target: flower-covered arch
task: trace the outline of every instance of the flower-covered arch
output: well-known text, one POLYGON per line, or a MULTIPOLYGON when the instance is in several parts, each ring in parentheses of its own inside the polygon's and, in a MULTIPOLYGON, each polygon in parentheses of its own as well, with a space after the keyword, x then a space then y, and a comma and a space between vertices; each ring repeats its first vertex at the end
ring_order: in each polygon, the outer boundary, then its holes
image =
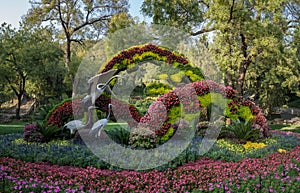
POLYGON ((185 76, 186 76, 193 82, 203 80, 204 76, 199 68, 195 67, 190 63, 186 57, 176 52, 173 52, 165 48, 158 46, 150 44, 145 44, 147 45, 135 46, 130 48, 122 51, 113 57, 103 68, 99 70, 99 73, 103 73, 108 71, 112 69, 118 69, 117 73, 132 68, 142 62, 153 60, 160 61, 165 63, 184 72, 185 76))

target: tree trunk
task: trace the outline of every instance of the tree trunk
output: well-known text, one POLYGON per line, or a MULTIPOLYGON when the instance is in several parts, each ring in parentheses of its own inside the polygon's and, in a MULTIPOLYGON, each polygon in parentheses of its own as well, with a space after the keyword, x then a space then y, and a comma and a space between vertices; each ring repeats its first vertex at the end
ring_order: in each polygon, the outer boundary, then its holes
POLYGON ((244 85, 245 77, 247 69, 251 62, 252 61, 246 60, 247 61, 243 60, 241 64, 238 72, 238 76, 237 81, 236 88, 239 95, 240 96, 242 96, 244 93, 244 85))
POLYGON ((22 94, 18 94, 17 97, 18 101, 16 111, 16 119, 20 119, 21 117, 20 116, 20 112, 22 100, 22 94))
POLYGON ((70 70, 70 68, 69 64, 70 66, 71 56, 71 41, 69 36, 67 39, 66 46, 65 61, 65 65, 69 73, 70 70))
POLYGON ((232 74, 231 74, 228 72, 226 72, 225 79, 226 77, 227 84, 228 86, 233 87, 234 87, 232 78, 232 74))

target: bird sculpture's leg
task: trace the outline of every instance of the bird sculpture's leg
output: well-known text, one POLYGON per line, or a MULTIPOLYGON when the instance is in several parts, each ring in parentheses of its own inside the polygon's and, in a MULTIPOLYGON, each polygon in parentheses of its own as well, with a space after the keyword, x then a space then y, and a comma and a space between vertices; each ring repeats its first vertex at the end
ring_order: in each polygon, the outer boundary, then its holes
POLYGON ((100 139, 101 132, 103 128, 100 128, 97 134, 97 138, 98 136, 100 139))

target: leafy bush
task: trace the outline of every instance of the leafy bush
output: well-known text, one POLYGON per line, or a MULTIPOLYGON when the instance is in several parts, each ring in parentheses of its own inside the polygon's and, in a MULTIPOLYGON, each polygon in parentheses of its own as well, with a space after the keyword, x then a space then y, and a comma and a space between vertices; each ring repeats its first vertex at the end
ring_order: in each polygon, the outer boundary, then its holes
POLYGON ((34 120, 39 121, 45 121, 48 114, 57 104, 60 104, 60 101, 57 99, 53 99, 51 100, 50 100, 48 104, 45 104, 39 107, 36 111, 34 115, 34 120))
POLYGON ((39 127, 37 124, 26 124, 24 128, 24 132, 23 137, 24 141, 29 142, 42 142, 43 136, 39 127))
POLYGON ((116 127, 118 128, 112 128, 105 130, 105 131, 112 140, 119 144, 127 146, 129 143, 130 132, 127 130, 121 127, 116 127))
POLYGON ((140 149, 148 149, 155 148, 156 146, 156 138, 155 133, 154 133, 149 129, 148 129, 141 127, 137 127, 139 128, 134 128, 130 135, 129 141, 129 145, 133 148, 140 149))
POLYGON ((241 140, 242 142, 246 142, 248 140, 253 140, 251 141, 257 140, 260 136, 260 130, 252 127, 253 123, 253 121, 252 120, 248 121, 240 121, 240 119, 235 119, 237 120, 233 120, 230 125, 226 126, 226 129, 224 130, 229 136, 230 137, 241 140))
POLYGON ((55 125, 56 127, 60 127, 62 126, 69 121, 73 119, 73 113, 79 114, 83 109, 80 108, 81 100, 82 99, 76 99, 72 101, 73 100, 69 99, 55 106, 48 114, 46 118, 47 125, 55 125))
POLYGON ((37 123, 38 126, 43 137, 42 138, 42 142, 44 142, 48 143, 48 142, 56 137, 59 131, 61 131, 61 129, 60 128, 55 126, 56 125, 46 125, 43 123, 37 123))
POLYGON ((26 126, 25 124, 23 137, 24 141, 31 142, 46 142, 46 143, 55 138, 58 133, 60 130, 61 129, 53 125, 46 125, 43 123, 37 123, 35 124, 27 124, 26 126))
POLYGON ((144 115, 147 111, 148 109, 151 105, 156 99, 156 97, 144 97, 146 98, 135 100, 132 99, 128 102, 130 102, 130 104, 134 105, 135 109, 136 107, 137 109, 140 113, 140 114, 144 115))

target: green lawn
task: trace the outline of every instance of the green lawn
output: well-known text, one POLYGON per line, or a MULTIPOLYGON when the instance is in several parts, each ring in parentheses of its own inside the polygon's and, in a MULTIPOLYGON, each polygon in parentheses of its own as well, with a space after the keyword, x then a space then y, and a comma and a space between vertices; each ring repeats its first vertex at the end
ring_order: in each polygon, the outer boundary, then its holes
POLYGON ((13 133, 22 132, 24 127, 24 125, 28 122, 23 122, 19 121, 21 122, 14 122, 2 124, 0 124, 0 135, 8 134, 9 133, 13 133))
MULTIPOLYGON (((22 132, 25 124, 27 124, 27 122, 10 122, 12 123, 0 124, 0 135, 11 133, 22 132)), ((271 130, 292 131, 290 132, 293 132, 300 133, 300 125, 291 125, 281 124, 277 124, 275 125, 270 125, 271 130)), ((128 125, 125 123, 108 123, 107 127, 106 125, 106 130, 108 130, 112 128, 120 127, 124 125, 124 126, 128 125)))
POLYGON ((275 125, 270 125, 271 130, 278 130, 285 131, 289 131, 297 133, 300 133, 300 125, 293 125, 281 124, 277 124, 275 125))
MULTIPOLYGON (((9 133, 13 133, 22 132, 24 128, 25 127, 23 126, 29 122, 12 122, 10 123, 0 124, 0 135, 8 134, 9 133)), ((127 124, 125 123, 108 123, 107 127, 106 125, 106 130, 108 130, 113 128, 117 128, 123 126, 127 126, 127 124)))

